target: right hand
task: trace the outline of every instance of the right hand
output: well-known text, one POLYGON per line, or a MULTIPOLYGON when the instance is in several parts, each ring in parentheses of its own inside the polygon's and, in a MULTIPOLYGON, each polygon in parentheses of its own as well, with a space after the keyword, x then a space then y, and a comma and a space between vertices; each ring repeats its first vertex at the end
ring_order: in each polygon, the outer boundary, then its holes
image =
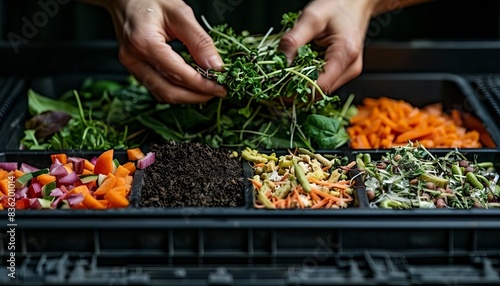
POLYGON ((181 0, 108 0, 104 5, 112 15, 119 43, 119 60, 155 97, 158 101, 175 104, 180 103, 201 103, 209 100, 216 96, 223 97, 227 94, 225 88, 214 81, 209 80, 200 75, 196 70, 187 64, 179 54, 167 43, 177 39, 183 42, 198 65, 205 69, 214 69, 219 70, 223 64, 211 38, 198 23, 191 8, 181 0))

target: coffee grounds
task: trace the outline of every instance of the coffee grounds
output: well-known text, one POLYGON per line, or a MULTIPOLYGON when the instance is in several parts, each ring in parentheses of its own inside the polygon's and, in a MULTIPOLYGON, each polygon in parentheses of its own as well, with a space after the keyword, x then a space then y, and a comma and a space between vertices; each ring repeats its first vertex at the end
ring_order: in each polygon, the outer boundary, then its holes
POLYGON ((215 149, 200 143, 182 143, 171 141, 163 145, 153 145, 150 150, 155 153, 156 161, 145 170, 144 181, 141 196, 140 206, 145 207, 235 207, 244 205, 244 182, 242 162, 240 157, 235 158, 231 156, 232 151, 220 148, 215 149))

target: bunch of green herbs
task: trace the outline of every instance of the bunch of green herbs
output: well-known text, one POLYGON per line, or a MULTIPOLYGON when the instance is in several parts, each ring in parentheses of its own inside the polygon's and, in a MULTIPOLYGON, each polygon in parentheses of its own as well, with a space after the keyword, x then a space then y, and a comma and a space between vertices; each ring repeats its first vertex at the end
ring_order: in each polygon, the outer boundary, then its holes
POLYGON ((216 45, 225 63, 222 71, 204 70, 196 65, 189 54, 183 53, 185 60, 205 76, 227 87, 228 97, 216 98, 204 104, 158 104, 147 90, 131 77, 126 84, 110 81, 99 81, 87 80, 78 92, 70 91, 57 100, 47 98, 30 91, 29 102, 31 115, 36 117, 45 112, 66 112, 71 118, 67 124, 60 124, 57 132, 40 137, 40 124, 29 124, 22 145, 28 149, 93 149, 124 148, 139 144, 171 140, 182 142, 203 142, 214 148, 222 147, 237 148, 282 148, 305 147, 311 150, 320 149, 336 149, 346 144, 349 139, 346 129, 350 118, 358 112, 352 104, 353 95, 349 96, 344 103, 338 96, 327 96, 315 82, 324 65, 321 55, 309 45, 301 47, 295 60, 289 66, 284 54, 278 51, 278 45, 281 38, 294 24, 297 19, 297 13, 283 14, 282 30, 274 35, 271 30, 261 37, 245 32, 238 34, 226 24, 213 27, 207 24, 216 45))

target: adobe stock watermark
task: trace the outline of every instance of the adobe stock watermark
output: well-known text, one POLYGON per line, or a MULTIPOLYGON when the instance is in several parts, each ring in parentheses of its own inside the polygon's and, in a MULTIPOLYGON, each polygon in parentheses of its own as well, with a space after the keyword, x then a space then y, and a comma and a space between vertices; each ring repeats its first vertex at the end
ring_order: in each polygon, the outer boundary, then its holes
POLYGON ((10 43, 16 54, 18 54, 20 46, 26 44, 38 34, 40 29, 44 27, 48 24, 50 18, 54 17, 59 13, 61 4, 62 6, 70 2, 70 0, 39 0, 38 3, 40 9, 32 15, 31 20, 27 17, 22 17, 21 20, 22 23, 21 34, 10 32, 7 36, 10 43))
MULTIPOLYGON (((313 257, 308 257, 303 260, 301 264, 295 264, 290 267, 288 272, 283 275, 287 276, 290 275, 299 274, 304 271, 308 271, 312 270, 317 267, 323 262, 327 261, 327 260, 336 256, 338 254, 334 251, 340 247, 338 243, 334 241, 331 234, 328 234, 325 238, 321 237, 317 237, 316 242, 318 243, 313 253, 313 257)), ((299 285, 290 281, 290 285, 299 285)), ((291 278, 289 277, 283 277, 286 278, 291 278)))
POLYGON ((222 21, 226 18, 224 18, 224 14, 227 12, 233 12, 236 7, 241 4, 244 0, 214 0, 212 4, 220 20, 222 21))
POLYGON ((7 227, 7 242, 8 258, 6 259, 8 272, 7 276, 13 279, 17 278, 16 277, 16 229, 17 225, 15 217, 16 216, 15 201, 15 177, 12 175, 8 177, 8 206, 7 213, 8 221, 6 225, 7 227))
POLYGON ((387 12, 379 15, 372 19, 369 24, 366 35, 364 46, 368 46, 371 42, 373 38, 377 37, 382 31, 385 28, 389 25, 392 20, 392 16, 400 13, 404 10, 399 0, 391 2, 387 5, 387 12))

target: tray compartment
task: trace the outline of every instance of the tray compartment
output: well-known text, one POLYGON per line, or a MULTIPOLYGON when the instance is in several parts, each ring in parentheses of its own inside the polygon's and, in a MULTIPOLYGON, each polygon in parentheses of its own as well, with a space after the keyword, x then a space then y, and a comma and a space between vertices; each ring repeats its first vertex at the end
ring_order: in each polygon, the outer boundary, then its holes
MULTIPOLYGON (((495 168, 500 175, 500 151, 498 150, 469 149, 467 150, 463 150, 459 151, 470 161, 477 160, 477 162, 493 162, 495 168)), ((360 150, 358 151, 353 151, 352 154, 355 158, 359 154, 369 154, 372 160, 379 160, 391 150, 382 150, 372 151, 368 150, 364 151, 360 150)), ((431 155, 442 157, 446 155, 449 151, 455 151, 451 149, 435 149, 430 151, 431 155)), ((366 188, 364 180, 364 176, 359 176, 363 179, 358 180, 360 184, 359 188, 365 192, 366 201, 369 208, 369 201, 366 195, 366 188)), ((494 211, 495 212, 500 210, 494 208, 492 209, 482 209, 483 212, 494 211)), ((436 212, 443 211, 438 209, 427 209, 422 211, 436 212)))
POLYGON ((346 99, 351 92, 355 95, 354 104, 359 105, 363 99, 368 97, 372 98, 385 97, 404 100, 416 107, 422 108, 427 105, 435 103, 442 103, 445 112, 452 109, 456 109, 464 113, 469 113, 479 119, 495 144, 495 148, 500 148, 500 134, 498 124, 492 119, 491 115, 480 100, 467 80, 459 75, 443 73, 416 73, 414 74, 364 74, 341 87, 336 92, 342 99, 346 99))
MULTIPOLYGON (((0 152, 0 162, 13 162, 24 163, 39 168, 47 168, 52 164, 50 155, 61 153, 60 151, 7 151, 5 152, 0 152)), ((143 174, 144 170, 138 169, 134 174, 130 196, 129 201, 129 208, 138 207, 139 201, 140 190, 142 186, 143 174)), ((84 158, 89 160, 100 155, 104 151, 72 151, 68 152, 64 152, 69 157, 75 157, 84 158)), ((114 158, 118 160, 122 164, 128 162, 128 157, 126 151, 114 151, 114 158)), ((30 212, 37 213, 50 211, 53 212, 83 211, 81 210, 70 210, 52 209, 50 210, 16 210, 16 212, 30 212)), ((117 211, 114 209, 109 209, 103 211, 117 211)), ((85 212, 91 212, 94 210, 82 210, 85 212)))
MULTIPOLYGON (((366 197, 366 192, 364 189, 364 185, 361 179, 358 175, 359 173, 357 169, 353 167, 348 173, 348 178, 356 178, 353 188, 353 196, 354 202, 347 208, 364 208, 369 206, 368 201, 366 197)), ((318 150, 314 153, 324 155, 331 155, 343 157, 346 156, 349 162, 355 161, 350 152, 346 151, 318 150)), ((255 197, 255 191, 253 185, 250 183, 248 187, 250 190, 247 197, 251 203, 250 207, 254 208, 256 198, 255 197)), ((260 153, 268 155, 275 152, 277 157, 288 154, 285 150, 275 150, 271 151, 267 150, 259 150, 260 153)), ((250 162, 246 162, 245 165, 247 178, 252 178, 254 175, 254 171, 252 167, 250 162)), ((337 209, 320 209, 316 210, 312 209, 306 209, 302 210, 296 209, 287 209, 293 211, 319 212, 330 211, 341 211, 337 209)), ((257 211, 270 211, 281 212, 285 210, 279 209, 274 210, 268 209, 257 209, 257 211)))

